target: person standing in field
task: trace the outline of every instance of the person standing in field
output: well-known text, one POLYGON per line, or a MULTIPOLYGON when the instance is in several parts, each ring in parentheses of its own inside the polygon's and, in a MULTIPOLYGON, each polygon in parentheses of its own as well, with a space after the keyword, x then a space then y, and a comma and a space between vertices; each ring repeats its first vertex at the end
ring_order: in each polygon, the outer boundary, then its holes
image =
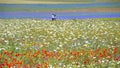
POLYGON ((54 14, 52 14, 52 21, 56 20, 56 15, 54 14))

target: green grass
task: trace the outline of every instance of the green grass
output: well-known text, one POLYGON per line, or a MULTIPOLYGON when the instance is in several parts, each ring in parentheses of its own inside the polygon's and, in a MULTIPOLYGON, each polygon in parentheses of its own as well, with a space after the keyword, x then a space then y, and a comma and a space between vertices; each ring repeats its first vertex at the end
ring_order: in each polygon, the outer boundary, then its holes
MULTIPOLYGON (((36 4, 40 3, 49 4, 62 4, 67 3, 65 4, 74 3, 78 3, 79 1, 79 3, 83 2, 81 3, 85 2, 90 3, 89 0, 10 0, 12 1, 4 0, 0 0, 0 3, 6 3, 10 4, 8 3, 13 4, 22 4, 20 3, 29 4, 36 4)), ((92 0, 92 2, 93 2, 93 1, 92 0)))
POLYGON ((99 18, 99 20, 103 20, 110 21, 120 21, 120 18, 99 18))
POLYGON ((120 18, 104 18, 100 19, 91 19, 71 20, 62 20, 52 21, 48 20, 30 19, 0 19, 0 62, 1 66, 6 67, 15 67, 13 66, 20 67, 31 67, 35 68, 39 66, 39 67, 46 68, 52 67, 63 68, 63 67, 68 68, 72 67, 73 68, 106 68, 110 67, 112 68, 116 68, 120 67, 120 57, 119 59, 120 53, 120 18))
MULTIPOLYGON (((39 8, 24 8, 25 7, 17 8, 17 7, 10 7, 8 6, 6 7, 6 6, 0 6, 0 12, 11 12, 12 11, 14 12, 14 11, 41 12, 42 10, 43 12, 48 12, 49 11, 49 12, 58 11, 60 12, 60 11, 67 11, 69 12, 75 10, 76 12, 82 10, 82 9, 90 9, 84 12, 90 12, 91 11, 90 8, 93 9, 95 8, 95 9, 101 9, 102 8, 110 9, 110 8, 119 8, 119 6, 116 6, 116 7, 113 6, 112 7, 106 7, 105 5, 104 7, 98 7, 96 6, 96 7, 87 7, 87 8, 84 7, 81 7, 79 8, 77 7, 77 8, 41 8, 40 6, 39 8), (90 11, 89 11, 90 10, 90 11)), ((118 10, 114 11, 113 12, 118 12, 118 10)), ((112 12, 112 11, 107 11, 107 12, 112 12)), ((102 10, 99 11, 102 12, 102 10)), ((104 11, 104 10, 103 10, 104 11)), ((93 12, 94 12, 94 11, 93 12)))
POLYGON ((0 3, 4 3, 13 4, 24 4, 22 3, 27 4, 36 4, 40 3, 49 4, 62 4, 67 3, 65 4, 74 3, 90 3, 103 2, 120 2, 119 0, 9 0, 11 1, 5 0, 0 0, 0 3))
MULTIPOLYGON (((3 7, 0 6, 0 11, 2 12, 9 11, 7 12, 12 11, 25 11, 32 12, 36 12, 45 11, 43 12, 51 11, 55 11, 68 10, 74 10, 72 9, 77 10, 77 8, 66 8, 68 9, 62 8, 23 8, 25 7, 21 8, 9 7, 5 7, 1 6, 3 7)), ((79 11, 79 8, 78 9, 79 11)))

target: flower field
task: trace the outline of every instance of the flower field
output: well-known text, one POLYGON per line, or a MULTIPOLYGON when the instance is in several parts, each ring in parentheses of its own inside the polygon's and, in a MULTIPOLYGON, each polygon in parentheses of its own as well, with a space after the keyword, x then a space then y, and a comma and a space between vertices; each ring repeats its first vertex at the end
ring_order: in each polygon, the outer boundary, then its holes
POLYGON ((0 68, 119 68, 120 66, 120 20, 112 20, 92 19, 70 20, 64 20, 52 21, 48 20, 28 19, 0 19, 0 68))

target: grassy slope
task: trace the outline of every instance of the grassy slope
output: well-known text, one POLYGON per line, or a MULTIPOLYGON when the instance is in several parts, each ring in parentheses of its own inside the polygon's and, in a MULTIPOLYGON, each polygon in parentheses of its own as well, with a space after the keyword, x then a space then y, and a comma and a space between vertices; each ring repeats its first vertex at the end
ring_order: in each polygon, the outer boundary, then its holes
POLYGON ((97 7, 99 6, 94 7, 90 7, 80 8, 79 7, 75 8, 44 8, 40 7, 30 8, 21 7, 23 8, 18 7, 20 8, 14 7, 4 6, 0 6, 0 12, 4 12, 9 11, 7 12, 11 11, 9 12, 14 11, 21 11, 34 12, 39 12, 43 11, 44 12, 49 12, 47 11, 51 12, 55 12, 53 11, 60 12, 120 12, 120 10, 119 6, 115 6, 114 8, 114 6, 106 7, 108 6, 101 7, 103 6, 99 7, 101 6, 97 7))
MULTIPOLYGON (((107 2, 120 2, 119 0, 9 0, 11 1, 5 0, 0 0, 0 3, 3 4, 70 4, 83 3, 81 4, 86 3, 92 3, 107 2)), ((43 11, 64 11, 65 10, 72 11, 73 9, 77 11, 83 11, 84 13, 84 9, 81 10, 80 8, 66 8, 68 9, 64 8, 66 9, 62 8, 63 9, 57 8, 39 8, 41 7, 37 8, 30 8, 32 9, 26 8, 20 8, 10 7, 0 6, 0 10, 1 12, 8 11, 32 11, 36 12, 43 11)), ((98 9, 103 10, 99 8, 104 8, 102 9, 107 8, 116 8, 114 7, 99 7, 95 6, 97 7, 91 7, 93 8, 97 8, 95 9, 96 12, 96 9, 98 9)), ((119 9, 117 9, 116 13, 117 12, 119 12, 119 9)), ((113 11, 109 11, 108 9, 108 12, 115 12, 113 11)), ((120 7, 115 7, 118 8, 119 8, 120 7)), ((87 11, 89 11, 88 9, 87 11)))
POLYGON ((7 0, 0 0, 0 3, 5 3, 14 4, 12 3, 17 4, 22 4, 20 3, 28 4, 34 4, 32 3, 36 4, 41 3, 47 4, 45 3, 50 4, 56 4, 60 3, 58 4, 69 3, 89 3, 102 2, 120 2, 120 0, 9 0, 11 1, 7 0))
POLYGON ((53 11, 58 12, 120 12, 120 8, 117 7, 113 8, 115 7, 107 8, 101 8, 103 7, 95 8, 96 7, 90 8, 80 8, 82 9, 78 8, 30 8, 32 9, 26 8, 21 8, 7 7, 0 7, 0 12, 7 12, 5 11, 9 12, 13 11, 12 12, 16 11, 20 11, 33 12, 55 12, 53 11), (73 9, 74 9, 74 10, 73 11, 73 9))
POLYGON ((120 21, 120 18, 99 18, 99 20, 106 20, 111 21, 109 20, 116 21, 120 21))
POLYGON ((22 4, 20 3, 24 4, 22 3, 27 4, 36 4, 40 3, 49 4, 57 4, 70 3, 76 3, 83 2, 81 3, 86 2, 92 2, 88 0, 83 1, 85 0, 59 0, 61 1, 57 0, 10 0, 12 1, 4 0, 0 0, 0 3, 10 3, 11 4, 16 3, 14 4, 18 3, 16 4, 22 4))

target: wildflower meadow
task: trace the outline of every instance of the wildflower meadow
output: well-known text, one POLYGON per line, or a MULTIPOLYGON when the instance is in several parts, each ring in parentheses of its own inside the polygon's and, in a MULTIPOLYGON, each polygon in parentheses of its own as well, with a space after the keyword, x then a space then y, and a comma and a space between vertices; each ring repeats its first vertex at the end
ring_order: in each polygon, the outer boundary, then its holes
POLYGON ((89 19, 69 20, 60 20, 52 21, 48 20, 30 19, 0 19, 0 68, 119 68, 120 66, 120 20, 115 20, 109 19, 111 20, 97 19, 89 19))

